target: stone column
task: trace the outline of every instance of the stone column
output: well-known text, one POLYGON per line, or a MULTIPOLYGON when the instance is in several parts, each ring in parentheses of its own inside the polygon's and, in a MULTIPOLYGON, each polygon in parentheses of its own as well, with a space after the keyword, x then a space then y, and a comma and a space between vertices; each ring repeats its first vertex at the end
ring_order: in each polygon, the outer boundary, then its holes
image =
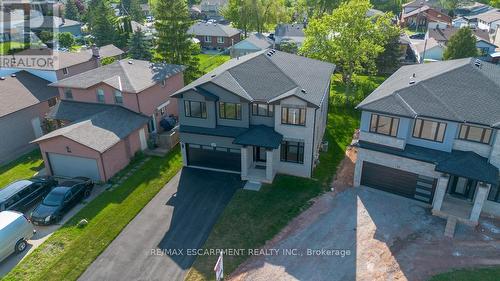
POLYGON ((182 142, 180 143, 181 147, 181 153, 183 162, 183 166, 187 166, 188 165, 186 149, 186 146, 184 142, 182 142))
POLYGON ((273 150, 269 149, 270 150, 266 150, 266 179, 270 181, 272 181, 273 177, 273 150))
MULTIPOLYGON (((354 178, 353 183, 354 187, 356 187, 360 186, 361 177, 363 160, 358 157, 358 158, 356 161, 355 165, 354 178)), ((359 149, 358 151, 358 155, 359 157, 359 149)))
POLYGON ((486 199, 491 186, 490 184, 480 183, 478 183, 477 188, 476 196, 475 197, 473 207, 469 218, 472 222, 477 223, 479 219, 482 209, 484 202, 486 199))
POLYGON ((434 193, 434 197, 432 207, 432 211, 433 213, 437 211, 437 212, 441 211, 442 204, 445 196, 450 176, 443 173, 438 180, 436 188, 434 193))
POLYGON ((245 146, 241 148, 241 176, 242 178, 246 178, 248 175, 248 148, 249 147, 245 146))

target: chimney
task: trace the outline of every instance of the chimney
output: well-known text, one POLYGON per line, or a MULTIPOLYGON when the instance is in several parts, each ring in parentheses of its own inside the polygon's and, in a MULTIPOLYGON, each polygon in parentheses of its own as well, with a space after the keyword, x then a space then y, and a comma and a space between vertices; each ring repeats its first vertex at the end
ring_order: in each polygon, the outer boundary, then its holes
POLYGON ((100 58, 99 46, 98 48, 94 43, 91 48, 92 50, 92 54, 93 58, 98 59, 100 58))

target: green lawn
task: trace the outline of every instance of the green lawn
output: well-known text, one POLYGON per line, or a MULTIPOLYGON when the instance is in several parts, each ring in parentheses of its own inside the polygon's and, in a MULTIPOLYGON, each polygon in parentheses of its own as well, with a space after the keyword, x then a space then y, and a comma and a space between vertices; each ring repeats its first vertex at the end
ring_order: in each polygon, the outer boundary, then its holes
POLYGON ((500 267, 492 267, 490 268, 470 269, 456 270, 451 272, 439 274, 431 278, 430 281, 490 281, 496 281, 500 280, 500 267))
MULTIPOLYGON (((329 151, 320 156, 320 164, 315 170, 313 179, 307 179, 290 176, 278 175, 273 184, 263 186, 259 192, 238 190, 219 219, 204 246, 205 249, 224 249, 235 248, 252 249, 262 247, 266 241, 271 239, 296 216, 310 205, 310 200, 319 195, 327 189, 334 175, 337 166, 343 158, 345 149, 351 141, 354 131, 359 125, 359 113, 351 107, 334 105, 331 98, 328 126, 324 137, 329 141, 329 151)), ((186 278, 187 281, 214 280, 213 267, 218 257, 212 256, 199 256, 193 265, 186 278)), ((224 256, 224 270, 227 275, 232 272, 249 256, 224 256)), ((363 86, 365 91, 370 91, 374 89, 365 85, 375 81, 382 82, 384 78, 375 78, 361 77, 355 84, 359 87, 363 86)), ((332 89, 332 96, 340 94, 341 85, 337 78, 332 89)))
POLYGON ((0 167, 0 189, 4 187, 9 183, 16 180, 30 178, 37 172, 44 167, 42 158, 39 150, 34 150, 5 165, 0 167))
POLYGON ((106 191, 88 204, 60 229, 55 232, 52 236, 10 272, 3 280, 38 280, 42 281, 55 280, 76 280, 86 269, 136 215, 181 168, 182 161, 178 146, 165 157, 153 157, 147 162, 121 185, 111 191, 106 191), (77 223, 84 218, 90 221, 88 225, 82 228, 77 227, 77 223))
POLYGON ((199 60, 200 67, 199 67, 202 74, 205 74, 211 71, 217 67, 230 59, 230 57, 226 55, 217 55, 199 54, 197 56, 199 60))
POLYGON ((24 48, 25 44, 20 42, 3 42, 5 43, 0 43, 0 55, 2 55, 7 54, 9 50, 14 49, 20 49, 24 48))

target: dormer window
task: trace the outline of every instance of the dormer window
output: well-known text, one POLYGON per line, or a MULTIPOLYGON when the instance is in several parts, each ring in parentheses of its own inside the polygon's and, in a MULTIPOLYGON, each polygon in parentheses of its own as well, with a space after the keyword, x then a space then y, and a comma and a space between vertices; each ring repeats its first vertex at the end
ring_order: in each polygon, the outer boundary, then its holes
POLYGON ((489 144, 491 139, 492 131, 490 128, 469 125, 467 124, 461 124, 460 128, 459 139, 464 140, 482 143, 485 144, 489 144))
POLYGON ((63 75, 68 75, 69 73, 69 69, 66 67, 62 69, 63 73, 63 75))

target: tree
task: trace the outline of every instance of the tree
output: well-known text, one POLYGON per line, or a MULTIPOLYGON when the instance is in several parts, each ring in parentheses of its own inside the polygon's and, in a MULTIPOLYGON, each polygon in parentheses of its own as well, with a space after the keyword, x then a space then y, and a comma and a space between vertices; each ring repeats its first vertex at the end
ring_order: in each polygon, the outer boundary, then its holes
POLYGON ((441 6, 445 9, 449 11, 450 16, 453 16, 454 14, 454 10, 458 8, 458 7, 461 2, 460 0, 439 0, 441 6))
POLYGON ((80 16, 79 9, 75 0, 67 0, 65 5, 64 6, 64 14, 65 18, 73 20, 78 21, 80 20, 80 16))
POLYGON ((448 42, 445 50, 443 56, 445 60, 464 58, 478 56, 478 51, 476 45, 476 38, 469 27, 465 27, 459 29, 450 39, 448 42))
POLYGON ((69 49, 70 48, 74 45, 75 41, 75 39, 73 35, 69 32, 61 32, 63 33, 58 33, 58 40, 60 47, 67 48, 69 49))
POLYGON ((158 41, 155 57, 156 61, 187 66, 183 76, 188 83, 193 80, 199 77, 198 58, 192 55, 192 36, 187 32, 193 23, 190 17, 186 0, 158 0, 156 4, 156 20, 155 25, 157 32, 158 41))
POLYGON ((91 34, 94 36, 95 44, 98 46, 102 46, 107 44, 111 44, 115 42, 117 31, 117 24, 118 22, 115 13, 110 4, 107 0, 94 0, 89 12, 89 22, 91 30, 91 34))
POLYGON ((376 59, 384 50, 384 46, 388 40, 387 36, 388 30, 394 28, 390 20, 391 15, 386 13, 375 18, 370 18, 365 16, 367 11, 372 7, 368 0, 351 0, 342 4, 330 14, 326 14, 320 18, 311 20, 305 32, 306 38, 302 48, 298 51, 306 56, 330 62, 335 63, 342 75, 342 78, 348 87, 352 84, 352 75, 363 72, 375 72, 376 68, 376 59))
POLYGON ((298 50, 298 46, 297 46, 296 42, 295 42, 291 40, 285 40, 280 43, 279 49, 282 51, 289 53, 296 54, 298 50))
POLYGON ((122 13, 122 15, 126 15, 130 17, 133 20, 138 22, 142 22, 145 16, 142 11, 140 5, 139 0, 122 0, 121 3, 120 9, 122 13))
POLYGON ((53 39, 54 39, 54 35, 53 33, 49 31, 44 30, 40 32, 40 40, 44 43, 52 43, 53 39))
POLYGON ((144 34, 141 29, 136 30, 133 34, 129 40, 128 45, 128 54, 129 54, 131 58, 135 59, 144 60, 150 60, 151 58, 151 48, 150 44, 145 38, 144 34))
POLYGON ((403 55, 403 51, 401 48, 400 42, 401 30, 396 27, 394 28, 388 29, 386 35, 388 39, 384 47, 384 51, 377 57, 376 63, 377 69, 379 73, 386 73, 394 71, 400 66, 399 58, 403 55))

